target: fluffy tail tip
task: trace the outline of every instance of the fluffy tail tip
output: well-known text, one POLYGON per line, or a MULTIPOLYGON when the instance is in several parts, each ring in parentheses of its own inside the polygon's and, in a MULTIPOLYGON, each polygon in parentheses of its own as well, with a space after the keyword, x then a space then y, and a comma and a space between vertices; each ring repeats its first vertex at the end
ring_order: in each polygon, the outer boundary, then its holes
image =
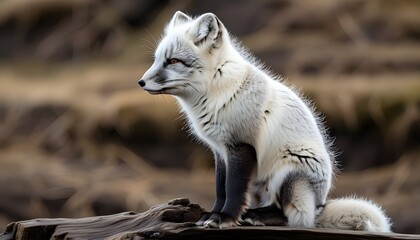
POLYGON ((323 210, 318 216, 316 225, 319 227, 330 228, 353 230, 357 230, 373 232, 391 232, 391 226, 390 219, 385 214, 383 210, 378 205, 371 201, 354 198, 343 198, 328 201, 323 210))

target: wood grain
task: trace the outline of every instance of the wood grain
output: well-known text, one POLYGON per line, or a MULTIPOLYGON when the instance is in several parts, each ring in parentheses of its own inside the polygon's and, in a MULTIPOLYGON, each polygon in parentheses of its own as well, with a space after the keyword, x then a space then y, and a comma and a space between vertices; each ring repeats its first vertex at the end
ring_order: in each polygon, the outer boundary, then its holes
POLYGON ((186 198, 181 198, 173 200, 166 204, 158 205, 143 213, 126 212, 112 215, 72 219, 61 218, 53 219, 36 219, 10 223, 4 233, 0 235, 0 240, 29 240, 54 239, 58 240, 77 239, 112 239, 116 240, 139 239, 198 239, 202 240, 213 239, 243 239, 247 240, 262 239, 344 239, 420 239, 420 235, 374 233, 358 231, 327 229, 292 228, 288 227, 253 227, 245 226, 223 229, 210 229, 197 227, 195 223, 205 211, 200 205, 192 203, 186 198))

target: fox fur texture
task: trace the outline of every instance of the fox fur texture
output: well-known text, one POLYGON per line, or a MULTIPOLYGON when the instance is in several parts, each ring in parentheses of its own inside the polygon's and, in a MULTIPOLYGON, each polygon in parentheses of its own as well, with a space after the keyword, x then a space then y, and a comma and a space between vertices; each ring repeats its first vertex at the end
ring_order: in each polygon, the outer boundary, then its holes
POLYGON ((215 159, 216 189, 217 198, 211 211, 203 216, 197 225, 218 228, 230 227, 240 224, 263 225, 284 225, 296 227, 325 227, 390 232, 390 224, 388 219, 380 208, 372 202, 354 198, 339 199, 327 201, 327 196, 331 188, 334 171, 334 154, 331 150, 332 141, 328 139, 320 119, 309 103, 282 79, 273 75, 233 38, 215 14, 207 13, 194 18, 178 11, 166 27, 162 38, 156 50, 153 63, 139 81, 139 85, 150 94, 169 94, 176 98, 193 134, 213 151, 215 159))

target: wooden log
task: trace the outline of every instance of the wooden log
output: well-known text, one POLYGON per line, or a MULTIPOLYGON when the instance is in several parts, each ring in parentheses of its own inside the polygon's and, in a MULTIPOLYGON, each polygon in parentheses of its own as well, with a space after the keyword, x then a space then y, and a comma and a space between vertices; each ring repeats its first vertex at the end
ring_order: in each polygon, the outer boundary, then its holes
POLYGON ((65 239, 113 239, 117 240, 128 239, 198 239, 202 240, 213 239, 243 239, 247 240, 262 239, 356 239, 420 239, 420 235, 372 233, 366 232, 345 230, 279 227, 255 227, 245 226, 223 229, 212 229, 196 227, 195 223, 205 211, 202 207, 197 204, 192 203, 186 198, 172 200, 167 204, 155 206, 143 213, 126 212, 118 214, 75 219, 36 219, 11 223, 7 227, 4 233, 0 235, 0 240, 12 240, 65 239))

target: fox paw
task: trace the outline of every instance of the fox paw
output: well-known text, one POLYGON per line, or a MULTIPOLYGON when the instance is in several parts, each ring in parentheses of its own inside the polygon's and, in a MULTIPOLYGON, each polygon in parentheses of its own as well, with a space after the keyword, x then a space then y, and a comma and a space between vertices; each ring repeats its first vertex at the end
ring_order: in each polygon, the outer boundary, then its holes
POLYGON ((241 216, 242 224, 242 225, 259 226, 283 226, 287 225, 287 218, 282 215, 281 213, 271 212, 260 211, 257 209, 249 209, 248 211, 241 216))
POLYGON ((198 222, 196 222, 196 225, 199 226, 204 226, 205 222, 211 217, 213 213, 211 212, 206 212, 208 213, 204 213, 198 222))
POLYGON ((204 223, 203 225, 206 227, 211 228, 221 228, 219 229, 236 226, 238 225, 233 218, 223 213, 213 213, 204 223))
POLYGON ((258 220, 250 218, 242 218, 242 225, 247 226, 265 226, 265 223, 262 222, 258 220))
POLYGON ((260 220, 257 215, 253 212, 251 211, 249 211, 245 213, 241 216, 242 224, 242 225, 253 226, 265 226, 265 224, 261 221, 260 220))

